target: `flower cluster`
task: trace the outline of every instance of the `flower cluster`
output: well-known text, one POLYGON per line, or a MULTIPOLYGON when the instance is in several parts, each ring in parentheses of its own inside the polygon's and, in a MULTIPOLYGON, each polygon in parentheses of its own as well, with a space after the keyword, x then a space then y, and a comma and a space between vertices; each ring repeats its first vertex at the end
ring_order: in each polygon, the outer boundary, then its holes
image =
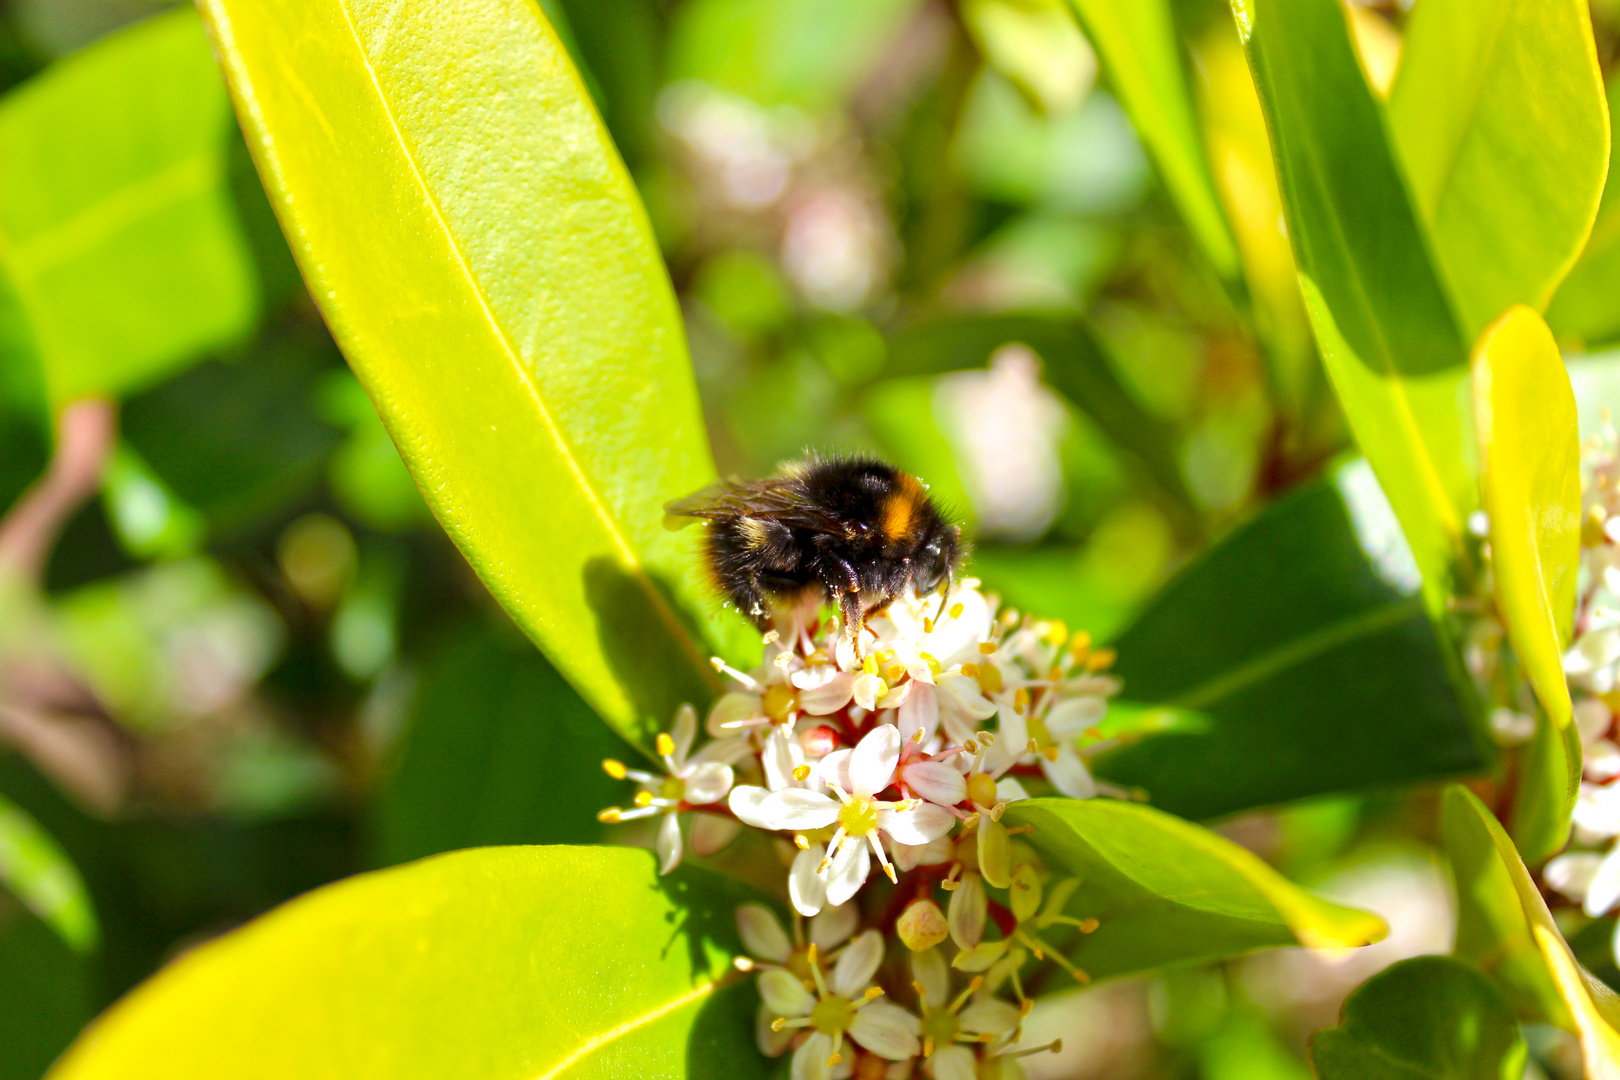
POLYGON ((1616 740, 1616 710, 1620 705, 1620 559, 1620 454, 1612 429, 1583 445, 1582 540, 1574 639, 1563 660, 1574 703, 1574 715, 1583 747, 1583 777, 1574 813, 1574 845, 1544 868, 1547 885, 1577 902, 1594 918, 1620 906, 1620 744, 1616 740))
POLYGON ((792 937, 765 908, 750 904, 737 913, 748 952, 738 967, 761 972, 760 1049, 772 1055, 793 1051, 792 1078, 911 1076, 918 1066, 939 1080, 1021 1077, 1019 1036, 1030 1006, 1018 974, 1030 958, 1053 961, 1081 982, 1087 978, 1041 935, 1090 933, 1097 921, 1065 913, 1078 881, 1056 881, 1023 836, 1030 828, 1001 822, 1007 804, 1047 791, 1079 799, 1114 793, 1093 778, 1086 760, 1114 743, 1097 727, 1120 683, 1108 672, 1114 655, 1059 622, 1020 616, 967 579, 947 596, 902 596, 850 635, 812 603, 782 615, 765 639, 763 662, 748 673, 714 662, 735 684, 706 715, 707 742, 694 752, 698 716, 686 707, 657 745, 665 769, 642 772, 608 760, 609 775, 638 783, 632 806, 602 811, 608 822, 661 815, 656 844, 664 873, 678 864, 687 843, 700 854, 717 853, 746 826, 766 831, 782 854, 794 923, 792 937))

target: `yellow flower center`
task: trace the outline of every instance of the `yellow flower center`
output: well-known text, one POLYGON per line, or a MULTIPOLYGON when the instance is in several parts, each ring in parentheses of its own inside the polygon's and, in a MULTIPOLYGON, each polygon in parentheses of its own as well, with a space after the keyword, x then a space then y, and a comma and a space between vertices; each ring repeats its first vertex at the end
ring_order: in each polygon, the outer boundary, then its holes
POLYGON ((856 797, 842 807, 839 814, 839 823, 851 837, 863 837, 877 828, 877 809, 872 799, 856 797))
POLYGON ((923 1025, 923 1034, 925 1041, 930 1042, 937 1048, 954 1044, 960 1031, 960 1025, 955 1015, 942 1008, 930 1012, 923 1025))
POLYGON ((660 786, 659 798, 678 801, 684 800, 685 782, 677 777, 666 777, 660 786))
POLYGON ((774 721, 785 721, 797 707, 797 692, 791 685, 777 683, 769 686, 762 697, 762 708, 766 715, 774 721))
POLYGON ((810 1019, 815 1030, 823 1034, 830 1036, 847 1031, 856 1013, 856 1007, 854 1003, 842 997, 830 996, 821 1000, 813 1010, 810 1019))
POLYGON ((988 774, 980 772, 973 775, 968 781, 967 785, 969 798, 975 803, 981 806, 993 806, 996 801, 996 787, 995 782, 988 774))

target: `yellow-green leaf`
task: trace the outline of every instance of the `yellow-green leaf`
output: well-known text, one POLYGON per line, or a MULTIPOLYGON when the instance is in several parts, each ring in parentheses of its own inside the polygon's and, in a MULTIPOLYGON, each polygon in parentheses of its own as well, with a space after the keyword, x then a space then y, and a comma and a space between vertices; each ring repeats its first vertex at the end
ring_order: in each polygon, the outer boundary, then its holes
POLYGON ((231 1077, 237 1080, 384 1076, 400 1080, 604 1080, 622 1077, 760 1078, 766 1071, 751 1039, 752 985, 724 989, 733 940, 732 909, 741 897, 710 876, 687 871, 659 879, 650 852, 608 848, 475 848, 328 885, 178 959, 131 993, 91 1026, 50 1075, 57 1080, 231 1077))
POLYGON ((1425 239, 1386 138, 1381 107, 1367 85, 1338 0, 1233 0, 1232 7, 1264 107, 1284 198, 1286 219, 1308 312, 1324 362, 1352 427, 1407 534, 1424 579, 1424 596, 1432 615, 1442 613, 1455 565, 1466 556, 1462 525, 1478 496, 1470 468, 1473 441, 1465 435, 1467 347, 1426 249, 1425 239))
POLYGON ((1542 896, 1506 833, 1483 804, 1466 789, 1455 785, 1445 792, 1442 815, 1443 834, 1457 890, 1458 920, 1455 954, 1500 979, 1520 1012, 1566 1028, 1580 1037, 1587 1078, 1620 1079, 1620 1035, 1614 1028, 1620 1016, 1620 999, 1578 965, 1556 926, 1542 896))
POLYGON ((1526 860, 1534 864, 1556 852, 1566 838, 1580 776, 1578 741, 1563 736, 1571 721, 1571 701, 1561 661, 1573 620, 1580 541, 1580 455, 1576 402, 1559 350, 1541 317, 1528 307, 1517 304, 1487 329, 1476 344, 1472 363, 1476 429, 1481 467, 1481 496, 1488 516, 1496 605, 1519 663, 1532 684, 1554 731, 1538 739, 1528 761, 1540 768, 1528 771, 1520 788, 1514 831, 1526 860))
POLYGON ((1409 21, 1388 111, 1392 135, 1465 331, 1472 337, 1515 302, 1543 310, 1586 244, 1603 190, 1609 152, 1609 123, 1587 0, 1421 0, 1409 21))
POLYGON ((99 943, 99 926, 87 889, 75 866, 54 840, 34 819, 4 796, 0 796, 0 890, 9 890, 77 952, 92 950, 99 943))
POLYGON ((1222 276, 1234 280, 1239 273, 1238 252, 1212 183, 1184 74, 1168 0, 1071 0, 1087 39, 1098 53, 1108 80, 1158 167, 1166 188, 1207 257, 1222 276))
POLYGON ((709 645, 683 612, 709 608, 694 558, 695 534, 663 529, 661 505, 710 481, 713 473, 675 299, 636 192, 559 41, 534 4, 521 0, 311 0, 292 18, 273 0, 204 0, 203 7, 256 160, 312 294, 435 513, 494 595, 601 714, 634 740, 667 723, 677 703, 710 694, 709 645))
POLYGON ((1620 73, 1611 74, 1607 95, 1609 109, 1611 150, 1608 173, 1597 215, 1584 249, 1574 267, 1564 279, 1546 310, 1549 324, 1560 339, 1571 338, 1588 347, 1605 344, 1620 336, 1620 180, 1616 179, 1616 156, 1613 152, 1615 114, 1620 102, 1620 73))
POLYGON ((97 44, 53 67, 0 102, 0 307, 15 307, 12 319, 0 311, 0 325, 15 324, 21 340, 0 340, 12 364, 36 356, 52 406, 85 396, 119 396, 172 373, 181 364, 249 333, 258 310, 257 281, 226 184, 226 154, 232 129, 229 106, 195 12, 183 10, 162 15, 97 44))

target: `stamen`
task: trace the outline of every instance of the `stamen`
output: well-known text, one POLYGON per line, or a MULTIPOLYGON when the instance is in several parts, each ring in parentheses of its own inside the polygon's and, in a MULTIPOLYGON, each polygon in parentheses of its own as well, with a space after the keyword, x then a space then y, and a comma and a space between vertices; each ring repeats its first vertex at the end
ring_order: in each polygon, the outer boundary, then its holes
POLYGON ((807 850, 809 846, 809 840, 803 833, 794 835, 793 839, 796 846, 799 850, 807 850))
POLYGON ((836 1066, 841 1060, 841 1053, 834 1051, 827 1060, 826 1065, 829 1068, 836 1066))
POLYGON ((959 602, 951 606, 949 614, 953 620, 961 618, 965 610, 964 604, 959 602))
POLYGON ((919 651, 918 656, 929 666, 930 670, 933 674, 937 675, 941 672, 942 667, 938 659, 926 651, 919 651))
POLYGON ((912 742, 920 745, 925 739, 926 733, 925 729, 919 727, 914 733, 911 739, 912 742))
POLYGON ((638 792, 634 798, 635 805, 640 808, 645 808, 652 805, 654 797, 651 791, 642 790, 638 792))
POLYGON ((932 634, 934 631, 934 619, 925 616, 923 622, 923 627, 925 634, 932 634))
POLYGON ((992 655, 996 652, 999 646, 994 641, 984 641, 979 644, 978 649, 980 653, 987 656, 992 655))
POLYGON ((621 762, 612 758, 603 760, 602 765, 605 772, 612 778, 616 780, 625 780, 627 773, 626 766, 621 762))
POLYGON ((966 662, 961 665, 961 672, 964 676, 977 679, 979 672, 979 668, 977 664, 970 662, 966 662))
POLYGON ((1002 1058, 1013 1059, 1025 1057, 1035 1054, 1049 1051, 1055 1053, 1062 1052, 1062 1041, 1060 1037, 1045 1045, 995 1055, 1002 1058))
POLYGON ((780 1032, 786 1028, 787 1024, 787 1018, 783 1017, 777 1017, 771 1023, 770 1027, 773 1032, 780 1032))
POLYGON ((757 690, 759 686, 758 682, 750 676, 732 667, 719 657, 711 657, 710 664, 719 672, 726 675, 739 682, 751 690, 757 690))
POLYGON ((609 807, 598 812, 597 818, 600 822, 610 824, 619 824, 622 818, 622 810, 617 807, 609 807))
POLYGON ((919 981, 913 980, 911 985, 918 996, 919 1000, 926 1000, 927 996, 926 988, 919 981))
POLYGON ((675 751, 675 745, 673 740, 669 734, 665 733, 658 733, 656 740, 656 744, 657 752, 663 756, 672 756, 675 751))
POLYGON ((764 634, 762 638, 762 643, 767 645, 778 643, 781 639, 780 634, 776 629, 772 629, 764 634))
POLYGON ((1016 690, 1014 698, 1014 706, 1015 712, 1021 715, 1027 714, 1030 706, 1030 695, 1027 687, 1021 687, 1016 690))
POLYGON ((865 997, 867 1001, 871 1001, 883 996, 884 990, 879 986, 874 985, 865 991, 865 997))
POLYGON ((794 779, 801 782, 808 779, 812 771, 811 766, 807 764, 801 764, 794 768, 792 774, 794 779))
POLYGON ((755 964, 751 958, 744 956, 737 956, 732 960, 733 965, 738 971, 747 972, 754 970, 755 964))

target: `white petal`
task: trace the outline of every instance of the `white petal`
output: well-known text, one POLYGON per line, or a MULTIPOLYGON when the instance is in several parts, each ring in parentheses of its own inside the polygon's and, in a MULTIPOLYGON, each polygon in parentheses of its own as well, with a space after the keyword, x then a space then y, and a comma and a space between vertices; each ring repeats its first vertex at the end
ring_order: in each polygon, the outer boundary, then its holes
POLYGON ((940 1009, 950 1001, 948 964, 940 948, 933 947, 911 954, 911 966, 914 980, 924 988, 929 1009, 940 1009))
POLYGON ((949 862, 953 855, 953 845, 948 837, 942 837, 927 844, 916 846, 897 843, 891 844, 891 853, 897 870, 906 871, 921 865, 939 865, 949 862))
POLYGON ((1620 659, 1620 628, 1610 627, 1581 635, 1564 656, 1564 669, 1568 675, 1588 675, 1620 659))
POLYGON ((1573 713, 1583 743, 1590 743, 1606 734, 1612 725, 1613 715, 1608 705, 1600 699, 1592 697, 1584 697, 1574 704, 1573 713))
POLYGON ((908 679, 892 687, 878 700, 876 707, 881 710, 897 709, 903 706, 911 695, 916 684, 913 680, 908 679))
POLYGON ((877 814, 877 824, 882 831, 898 843, 912 845, 926 844, 946 835, 958 819, 947 810, 931 802, 922 802, 909 810, 878 809, 877 814))
POLYGON ((826 901, 826 879, 816 871, 825 855, 825 848, 819 844, 812 844, 806 849, 802 850, 796 855, 790 870, 789 881, 789 894, 792 905, 802 915, 813 916, 821 911, 826 901))
POLYGON ((1097 724, 1106 714, 1108 701, 1098 696, 1085 695, 1063 698, 1053 705, 1045 718, 1046 726, 1053 736, 1061 738, 1078 735, 1097 724))
POLYGON ((808 671, 825 671, 830 673, 819 686, 801 689, 799 701, 800 708, 805 714, 817 716, 828 715, 842 709, 852 698, 856 675, 849 672, 839 671, 830 665, 821 665, 808 671))
POLYGON ((809 939, 819 950, 828 951, 848 941, 858 927, 860 915, 857 904, 847 903, 841 905, 825 907, 809 921, 809 939))
POLYGON ((677 711, 671 733, 674 749, 673 758, 676 768, 680 769, 685 763, 695 737, 697 726, 695 709, 689 704, 683 704, 677 711))
POLYGON ((868 930, 858 936, 840 956, 833 971, 829 985, 833 992, 851 1000, 857 999, 872 983, 872 979, 883 958, 883 936, 876 930, 868 930))
POLYGON ((903 740, 912 740, 919 729, 924 732, 923 743, 933 739, 939 723, 938 692, 934 686, 923 683, 917 683, 905 703, 900 706, 897 718, 897 725, 903 740))
POLYGON ((1591 883, 1603 861, 1603 856, 1594 852, 1570 852, 1558 856, 1549 861, 1543 871, 1543 878, 1547 885, 1577 903, 1584 901, 1591 883))
POLYGON ((711 709, 706 722, 706 731, 716 738, 736 734, 736 726, 752 721, 762 721, 766 719, 763 710, 761 696, 756 693, 732 692, 723 695, 711 709))
POLYGON ((792 771, 803 763, 803 751, 798 739, 791 734, 788 725, 774 725, 764 744, 760 758, 767 787, 773 791, 797 785, 792 771))
POLYGON ((757 812, 760 818, 768 822, 764 828, 782 830, 810 830, 826 827, 837 819, 840 804, 828 795, 803 789, 787 788, 772 793, 760 805, 757 812))
POLYGON ((966 799, 966 780, 954 765, 944 761, 916 761, 902 768, 901 775, 908 787, 922 798, 942 806, 954 806, 966 799))
POLYGON ((957 1016, 964 1030, 975 1033, 988 1033, 1004 1037, 1009 1036, 1018 1028, 1021 1018, 1017 1008, 1005 1001, 989 997, 983 997, 968 1004, 957 1016))
POLYGON ((1026 800, 1029 796, 1018 780, 1009 776, 1005 776, 996 782, 996 796, 998 801, 1007 802, 1026 800))
POLYGON ((987 897, 979 873, 970 871, 964 874, 957 889, 952 892, 948 904, 947 921, 953 939, 960 949, 967 950, 974 948, 982 939, 987 910, 987 897))
POLYGON ((1025 717, 1009 705, 1000 705, 997 710, 997 740, 986 760, 987 768, 992 761, 998 766, 1010 759, 1025 757, 1029 740, 1028 726, 1025 717))
POLYGON ((847 748, 833 751, 821 759, 816 765, 816 775, 823 784, 831 785, 835 784, 847 793, 851 790, 852 783, 849 772, 849 764, 853 751, 847 748))
POLYGON ((860 1009, 850 1024, 849 1036, 869 1052, 893 1061, 902 1061, 916 1056, 920 1051, 920 1021, 907 1010, 881 997, 860 1009))
POLYGON ((1060 793, 1071 798, 1084 799, 1094 797, 1097 790, 1094 780, 1077 752, 1070 745, 1064 744, 1058 747, 1057 761, 1050 761, 1043 755, 1039 756, 1040 765, 1046 777, 1060 793))
POLYGON ((742 943, 748 955, 756 959, 784 964, 791 954, 792 948, 791 942, 776 915, 762 904, 750 902, 742 905, 736 910, 736 919, 742 943))
POLYGON ((887 693, 887 686, 878 674, 863 673, 855 677, 853 697, 856 704, 869 711, 875 708, 880 695, 887 693))
POLYGON ((833 904, 842 904, 849 900, 865 882, 870 872, 870 857, 868 843, 862 838, 848 838, 832 861, 826 875, 826 901, 833 904))
POLYGON ((673 870, 680 863, 682 855, 682 842, 677 812, 670 811, 663 814, 656 841, 656 845, 660 861, 660 874, 666 874, 673 870))
POLYGON ((705 805, 717 802, 726 797, 733 784, 734 774, 731 766, 715 762, 706 762, 693 767, 685 782, 684 799, 694 805, 705 805))
POLYGON ((772 1030, 772 1024, 778 1015, 762 1002, 756 1011, 755 1030, 756 1044, 762 1054, 772 1058, 781 1056, 789 1047, 796 1033, 795 1029, 772 1030))
POLYGON ((760 994, 766 1006, 772 1010, 775 1016, 793 1018, 809 1016, 817 1004, 816 999, 805 987, 798 977, 784 969, 773 968, 761 971, 758 981, 760 994))
POLYGON ((740 785, 732 789, 728 797, 728 806, 739 820, 753 827, 767 829, 773 828, 761 814, 762 803, 773 793, 764 788, 748 785, 740 785))
MULTIPOLYGON (((977 680, 960 674, 941 676, 937 681, 937 685, 954 710, 974 719, 984 719, 996 713, 996 707, 983 693, 977 680)), ((943 712, 945 703, 942 699, 941 706, 943 712)))
POLYGON ((1603 783, 1620 775, 1620 746, 1608 739, 1601 738, 1594 741, 1587 746, 1583 755, 1583 775, 1594 782, 1603 783))
POLYGON ((729 765, 734 765, 750 756, 753 752, 748 736, 744 734, 734 734, 723 737, 712 739, 699 749, 688 761, 688 765, 700 764, 711 761, 729 765))
POLYGON ((934 1080, 976 1080, 975 1058, 972 1052, 959 1044, 936 1048, 931 1060, 934 1080))
POLYGON ((795 1050, 791 1065, 791 1080, 828 1080, 826 1061, 831 1056, 832 1046, 830 1037, 813 1030, 809 1037, 795 1050))
POLYGON ((900 749, 900 732, 892 724, 879 724, 862 739, 854 749, 849 766, 849 776, 852 787, 851 794, 868 799, 890 785, 898 762, 900 749))
POLYGON ((1620 836, 1620 785, 1602 786, 1582 783, 1572 817, 1576 825, 1588 833, 1603 837, 1620 836))
POLYGON ((1597 917, 1609 912, 1620 900, 1620 845, 1606 855, 1594 874, 1586 893, 1583 908, 1589 916, 1597 917))
POLYGON ((732 842, 742 829, 742 823, 735 819, 714 814, 696 814, 690 830, 690 843, 693 850, 699 856, 710 856, 722 850, 732 842))

